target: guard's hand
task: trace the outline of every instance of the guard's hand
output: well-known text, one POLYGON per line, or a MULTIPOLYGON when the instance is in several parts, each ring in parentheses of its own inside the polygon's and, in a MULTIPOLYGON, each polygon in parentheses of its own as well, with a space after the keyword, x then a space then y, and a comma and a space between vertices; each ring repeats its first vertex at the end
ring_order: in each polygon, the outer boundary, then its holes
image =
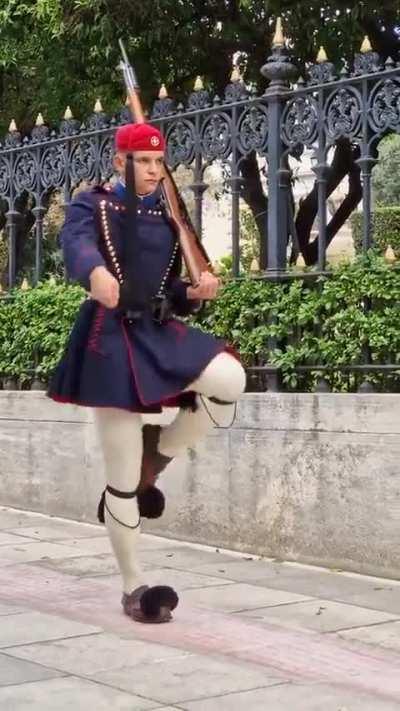
POLYGON ((189 286, 187 289, 187 298, 197 300, 212 300, 216 298, 220 284, 220 280, 214 275, 207 271, 201 273, 200 281, 196 287, 189 286))
POLYGON ((94 268, 90 275, 90 293, 92 297, 106 307, 111 309, 118 307, 120 287, 116 278, 103 266, 94 268))

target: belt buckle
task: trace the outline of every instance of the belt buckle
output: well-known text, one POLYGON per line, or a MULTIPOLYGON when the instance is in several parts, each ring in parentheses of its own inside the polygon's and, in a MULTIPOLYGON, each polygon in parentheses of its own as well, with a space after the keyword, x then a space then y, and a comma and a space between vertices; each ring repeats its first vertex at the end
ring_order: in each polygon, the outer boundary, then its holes
POLYGON ((152 305, 153 319, 156 323, 161 324, 165 321, 167 317, 169 312, 169 308, 168 299, 164 296, 156 296, 153 298, 152 305))

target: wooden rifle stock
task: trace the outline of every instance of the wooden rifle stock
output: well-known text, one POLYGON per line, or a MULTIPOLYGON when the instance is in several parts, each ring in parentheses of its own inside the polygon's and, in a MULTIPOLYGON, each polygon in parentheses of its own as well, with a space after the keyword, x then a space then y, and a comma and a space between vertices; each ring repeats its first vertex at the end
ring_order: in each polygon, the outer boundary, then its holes
MULTIPOLYGON (((173 178, 166 165, 161 186, 168 216, 177 234, 183 258, 187 272, 193 286, 198 285, 202 272, 207 271, 212 272, 212 268, 207 254, 196 233, 173 178)), ((124 61, 120 65, 123 72, 128 95, 129 104, 133 121, 137 123, 145 123, 146 121, 139 95, 137 81, 135 75, 127 57, 123 44, 119 41, 124 61)))
POLYGON ((164 165, 164 176, 162 180, 162 189, 165 201, 168 216, 176 231, 187 272, 193 286, 199 285, 201 273, 205 271, 212 271, 208 257, 192 226, 184 204, 180 196, 176 185, 167 167, 164 165))

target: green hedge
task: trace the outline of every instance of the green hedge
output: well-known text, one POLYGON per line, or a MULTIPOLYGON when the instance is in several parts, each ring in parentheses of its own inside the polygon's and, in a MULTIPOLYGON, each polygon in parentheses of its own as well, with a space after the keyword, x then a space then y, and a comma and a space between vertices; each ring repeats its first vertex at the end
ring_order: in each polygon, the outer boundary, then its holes
MULTIPOLYGON (((400 256, 400 207, 392 206, 390 207, 377 207, 372 215, 372 232, 374 244, 378 251, 384 253, 389 245, 399 259, 400 256)), ((351 220, 352 234, 356 252, 361 252, 362 246, 363 213, 357 212, 352 215, 351 220)))
MULTIPOLYGON (((389 266, 382 258, 370 253, 335 270, 330 278, 320 278, 314 284, 302 279, 294 279, 288 283, 278 284, 250 278, 238 282, 228 281, 223 287, 219 299, 193 320, 197 325, 225 338, 239 350, 246 366, 259 362, 273 364, 281 368, 284 381, 291 389, 312 390, 319 374, 297 376, 295 366, 323 364, 332 369, 328 379, 334 391, 345 391, 355 387, 355 378, 334 370, 339 366, 363 362, 363 350, 368 346, 374 363, 400 363, 400 270, 398 266, 389 266), (367 300, 373 305, 371 311, 363 308, 367 300), (275 338, 275 346, 271 347, 271 338, 275 338)), ((46 283, 34 289, 14 292, 11 299, 0 299, 0 374, 17 378, 24 388, 35 375, 46 382, 61 355, 84 292, 77 286, 46 283)), ((370 375, 370 379, 385 390, 400 390, 399 376, 370 375)))
POLYGON ((369 348, 373 364, 399 363, 399 376, 370 375, 368 379, 386 390, 398 390, 400 386, 400 268, 387 265, 384 259, 371 252, 358 258, 355 262, 338 267, 329 278, 321 278, 313 285, 299 278, 284 285, 252 279, 227 284, 219 298, 198 320, 201 326, 227 339, 239 349, 246 366, 259 362, 274 364, 281 368, 284 381, 289 387, 312 391, 319 376, 317 372, 299 377, 294 370, 299 365, 325 365, 333 370, 327 379, 333 390, 346 391, 356 386, 356 378, 334 370, 337 366, 363 363, 364 348, 369 348), (372 305, 371 311, 364 308, 367 299, 372 305), (277 345, 271 349, 270 338, 276 339, 277 345))
POLYGON ((78 286, 53 283, 49 281, 35 288, 25 290, 15 290, 0 300, 0 374, 5 377, 17 378, 22 388, 35 377, 46 382, 63 352, 64 347, 78 308, 84 297, 84 291, 78 286))

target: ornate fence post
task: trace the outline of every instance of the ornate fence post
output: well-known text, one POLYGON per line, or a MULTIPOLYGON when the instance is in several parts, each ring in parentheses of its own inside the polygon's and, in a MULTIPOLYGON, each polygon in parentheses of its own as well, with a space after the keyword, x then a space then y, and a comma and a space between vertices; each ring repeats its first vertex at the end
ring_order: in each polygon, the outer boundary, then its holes
POLYGON ((44 121, 42 114, 39 113, 34 127, 31 134, 31 144, 38 144, 36 151, 36 159, 38 168, 36 176, 35 196, 35 206, 32 210, 35 220, 35 263, 33 281, 34 286, 40 281, 43 265, 43 222, 46 210, 42 203, 42 196, 41 173, 40 169, 43 147, 43 143, 49 140, 50 132, 44 121))
POLYGON ((21 135, 13 118, 10 124, 8 132, 5 139, 5 149, 11 149, 7 162, 9 178, 8 199, 8 210, 5 215, 6 219, 6 230, 8 245, 8 287, 11 288, 15 286, 16 276, 17 235, 18 221, 20 217, 20 213, 15 210, 15 194, 13 178, 15 157, 13 149, 21 145, 21 135))
POLYGON ((267 246, 267 271, 272 274, 281 272, 286 269, 287 232, 288 218, 287 211, 288 207, 286 186, 287 182, 287 172, 282 165, 282 155, 283 151, 281 135, 281 119, 287 93, 290 91, 289 80, 295 79, 298 73, 296 68, 290 61, 285 48, 285 41, 282 30, 280 17, 278 19, 272 46, 272 53, 265 64, 261 69, 261 73, 270 80, 270 84, 265 93, 268 104, 268 121, 269 125, 268 142, 268 223, 267 246))

